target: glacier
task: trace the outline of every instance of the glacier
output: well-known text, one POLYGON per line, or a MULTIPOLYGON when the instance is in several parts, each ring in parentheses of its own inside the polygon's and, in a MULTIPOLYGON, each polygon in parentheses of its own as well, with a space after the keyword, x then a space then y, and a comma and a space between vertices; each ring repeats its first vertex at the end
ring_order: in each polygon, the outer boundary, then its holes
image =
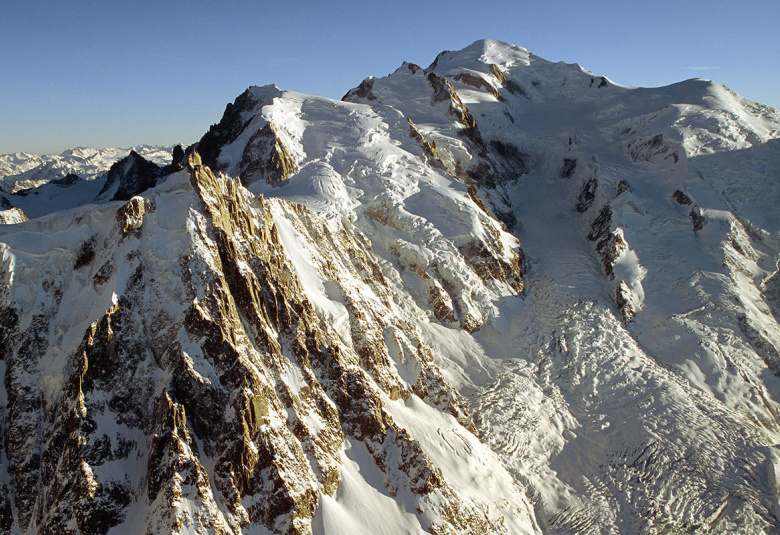
POLYGON ((521 47, 483 39, 459 51, 441 53, 427 69, 407 62, 385 78, 368 78, 338 101, 268 86, 247 88, 198 142, 185 149, 140 148, 134 153, 78 149, 84 170, 68 181, 59 160, 20 154, 0 157, 0 372, 0 533, 52 533, 751 533, 780 531, 780 262, 780 112, 745 98, 714 82, 698 78, 659 88, 629 88, 574 64, 548 62, 521 47))

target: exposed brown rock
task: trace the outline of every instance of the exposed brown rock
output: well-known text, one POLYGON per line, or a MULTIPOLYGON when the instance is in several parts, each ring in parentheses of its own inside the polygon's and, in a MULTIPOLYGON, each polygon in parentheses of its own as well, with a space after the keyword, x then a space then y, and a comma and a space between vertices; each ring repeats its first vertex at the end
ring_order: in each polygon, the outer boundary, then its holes
POLYGON ((374 78, 365 78, 358 87, 346 93, 341 100, 347 102, 360 102, 361 99, 365 99, 371 101, 377 98, 371 93, 374 83, 374 78))
POLYGON ((612 280, 614 279, 614 273, 613 269, 616 261, 621 254, 628 249, 628 245, 619 232, 613 232, 608 234, 597 243, 597 251, 602 262, 605 274, 612 280))
POLYGON ((657 134, 650 138, 639 138, 628 143, 627 148, 631 157, 634 162, 651 161, 657 157, 662 156, 664 160, 672 159, 673 163, 678 163, 680 157, 679 150, 672 148, 664 139, 663 134, 657 134))
MULTIPOLYGON (((0 210, 0 225, 9 224, 14 224, 29 220, 27 217, 21 209, 14 207, 10 207, 6 209, 0 210)), ((1 196, 0 199, 5 200, 1 196)))
POLYGON ((116 219, 119 225, 123 238, 132 235, 139 238, 145 212, 148 211, 154 212, 156 208, 153 202, 139 197, 132 199, 118 210, 116 214, 116 219))
POLYGON ((773 343, 760 326, 751 321, 746 315, 742 315, 737 318, 739 328, 769 369, 773 371, 775 375, 780 376, 780 349, 773 343))
POLYGON ((494 239, 488 241, 476 239, 469 242, 461 249, 466 261, 484 281, 495 280, 505 282, 514 290, 519 293, 523 292, 524 285, 522 277, 522 252, 513 256, 511 262, 506 261, 498 248, 500 244, 497 236, 490 236, 494 239))
POLYGON ((491 64, 489 68, 492 75, 497 79, 500 84, 504 84, 507 80, 505 73, 495 64, 491 64))
POLYGON ((484 89, 493 95, 497 99, 501 100, 502 98, 498 90, 484 79, 478 76, 468 73, 462 72, 453 76, 453 79, 464 84, 468 85, 477 89, 484 89))
POLYGON ((95 256, 95 249, 98 236, 94 235, 82 243, 76 256, 74 265, 74 269, 79 269, 91 263, 95 256))
POLYGON ((186 163, 185 152, 181 144, 177 144, 172 151, 172 161, 170 165, 171 171, 174 172, 182 169, 186 163))
MULTIPOLYGON (((454 416, 465 428, 474 429, 466 402, 445 382, 416 326, 400 320, 393 311, 399 306, 369 240, 347 222, 334 226, 302 206, 253 196, 236 179, 216 175, 191 151, 187 165, 195 198, 187 228, 195 247, 181 251, 177 273, 151 275, 147 266, 157 261, 139 237, 149 237, 153 202, 137 197, 115 210, 117 224, 108 235, 90 237, 77 263, 80 280, 99 295, 120 269, 129 275, 104 298, 111 299, 105 312, 89 324, 77 349, 70 351, 62 394, 49 402, 34 385, 40 359, 47 355, 51 320, 57 316, 65 287, 61 278, 37 281, 43 299, 22 331, 17 311, 6 305, 7 286, 0 287, 0 357, 6 363, 7 413, 0 447, 8 459, 11 486, 0 488, 0 512, 10 511, 20 531, 105 533, 124 519, 132 506, 145 511, 148 533, 178 533, 187 530, 233 534, 259 527, 281 534, 307 534, 322 491, 332 496, 340 482, 341 449, 346 436, 364 443, 385 476, 388 493, 409 492, 418 510, 441 516, 437 511, 459 507, 458 491, 449 487, 419 441, 395 423, 385 407, 386 400, 416 397, 454 416), (280 216, 305 240, 316 244, 324 257, 314 260, 329 284, 339 288, 349 321, 347 332, 338 332, 314 311, 276 228, 280 216), (119 479, 111 465, 135 468, 119 479), (403 363, 412 374, 402 379, 397 370, 403 363), (130 432, 122 435, 113 431, 118 426, 130 432), (148 437, 146 442, 126 437, 148 437)), ((488 277, 512 277, 512 273, 490 268, 486 251, 498 246, 489 239, 482 250, 474 252, 488 277)), ((450 297, 440 283, 443 300, 450 297)))
MULTIPOLYGON (((508 78, 502 70, 496 64, 490 64, 490 71, 503 87, 513 95, 519 95, 525 97, 526 99, 530 99, 526 89, 513 80, 508 78)), ((502 98, 504 97, 497 96, 497 98, 502 98)), ((538 85, 537 83, 532 85, 538 85)))
POLYGON ((449 172, 441 160, 436 148, 435 142, 430 142, 421 134, 412 120, 407 118, 410 128, 410 136, 419 143, 423 150, 426 161, 431 167, 449 172))
POLYGON ((633 303, 631 295, 631 291, 626 282, 621 280, 616 289, 616 304, 621 314, 621 318, 624 323, 627 323, 633 319, 637 312, 636 308, 633 303))
POLYGON ((428 292, 430 303, 436 318, 443 322, 454 323, 457 321, 453 302, 451 298, 437 279, 430 277, 428 279, 429 283, 428 292))
POLYGON ((271 122, 264 127, 258 130, 250 139, 245 147, 240 165, 240 176, 243 185, 247 186, 261 179, 265 179, 272 184, 279 185, 289 179, 296 171, 296 164, 285 145, 280 138, 275 127, 271 122))
POLYGON ((597 241, 604 237, 610 230, 612 219, 612 211, 609 205, 604 205, 597 216, 592 223, 587 237, 591 241, 597 241))
POLYGON ((613 281, 614 275, 613 269, 616 261, 621 254, 628 249, 628 245, 624 239, 622 234, 619 230, 613 231, 611 229, 613 213, 609 205, 604 205, 592 223, 587 237, 588 240, 596 242, 596 249, 603 266, 605 274, 613 281))
POLYGON ((480 147, 484 147, 484 142, 475 120, 467 108, 463 103, 449 80, 430 72, 426 78, 433 91, 430 104, 434 105, 441 102, 449 102, 449 113, 455 116, 462 127, 458 134, 467 138, 480 147))

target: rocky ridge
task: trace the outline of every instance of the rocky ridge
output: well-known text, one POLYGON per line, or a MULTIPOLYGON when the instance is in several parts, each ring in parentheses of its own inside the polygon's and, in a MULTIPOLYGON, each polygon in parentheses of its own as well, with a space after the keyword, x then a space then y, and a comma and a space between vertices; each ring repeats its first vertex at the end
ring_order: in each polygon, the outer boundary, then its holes
POLYGON ((490 40, 439 55, 427 69, 406 63, 386 78, 367 78, 340 102, 265 86, 248 88, 195 146, 175 152, 172 165, 116 203, 92 190, 74 196, 67 210, 35 210, 37 196, 4 195, 32 219, 0 226, 0 368, 1 373, 0 530, 11 532, 336 533, 543 533, 770 532, 779 529, 777 466, 780 427, 779 222, 777 212, 780 114, 706 80, 693 80, 658 89, 627 88, 575 65, 548 62, 521 48, 490 40))
POLYGON ((129 149, 112 148, 98 149, 79 147, 69 149, 58 155, 38 155, 26 153, 17 153, 0 155, 0 189, 8 193, 15 193, 21 190, 35 188, 55 180, 61 180, 69 175, 75 175, 82 179, 89 180, 96 178, 105 172, 117 161, 124 158, 133 150, 146 159, 158 165, 164 165, 170 162, 170 148, 150 145, 142 145, 129 149))
MULTIPOLYGON (((344 440, 362 444, 384 475, 389 493, 409 495, 423 529, 443 534, 473 529, 507 532, 512 523, 530 520, 519 488, 512 508, 462 494, 450 484, 413 433, 396 423, 386 405, 419 399, 468 434, 474 427, 463 399, 443 379, 420 332, 397 311, 414 303, 401 303, 365 237, 355 229, 338 228, 302 206, 253 196, 231 177, 215 174, 192 152, 188 170, 168 178, 162 191, 102 210, 97 219, 116 222, 107 226, 76 219, 68 228, 69 240, 90 236, 71 252, 58 250, 48 253, 50 265, 64 268, 34 283, 40 295, 39 310, 4 294, 3 362, 7 363, 6 452, 15 506, 14 522, 21 530, 102 533, 145 509, 144 530, 150 533, 211 530, 231 534, 259 525, 278 533, 308 533, 322 496, 331 496, 339 488, 344 440), (301 240, 320 254, 322 264, 313 267, 332 293, 339 287, 337 331, 313 306, 280 236, 280 225, 287 240, 301 240), (89 316, 74 320, 85 333, 79 342, 74 326, 52 344, 49 333, 72 321, 73 299, 105 303, 105 312, 92 322, 89 316), (34 385, 40 380, 51 381, 53 392, 45 397, 34 385), (178 195, 183 208, 164 217, 157 208, 174 206, 178 195), (178 242, 185 247, 164 254, 161 245, 178 242), (60 368, 42 365, 57 355, 60 368), (45 443, 33 439, 45 427, 45 443)), ((4 288, 24 261, 23 252, 4 247, 4 288)))

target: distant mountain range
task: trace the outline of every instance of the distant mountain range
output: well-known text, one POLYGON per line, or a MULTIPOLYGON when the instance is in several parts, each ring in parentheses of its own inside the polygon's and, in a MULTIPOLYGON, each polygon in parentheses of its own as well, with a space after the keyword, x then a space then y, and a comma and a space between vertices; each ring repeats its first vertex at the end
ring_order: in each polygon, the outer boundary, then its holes
POLYGON ((170 163, 172 147, 164 147, 149 145, 142 145, 129 149, 114 148, 98 149, 80 147, 69 149, 58 155, 45 155, 41 156, 28 153, 17 153, 0 155, 0 189, 9 193, 39 186, 52 180, 59 179, 71 174, 87 180, 92 179, 105 172, 117 161, 125 157, 132 151, 159 165, 165 165, 170 163))
POLYGON ((484 533, 780 533, 780 112, 739 96, 720 84, 698 78, 655 89, 626 87, 574 64, 549 62, 515 45, 483 39, 460 51, 441 53, 427 69, 407 62, 385 78, 367 78, 338 101, 268 86, 247 88, 198 142, 186 148, 74 149, 59 156, 0 156, 0 519, 0 533, 441 534, 484 533))

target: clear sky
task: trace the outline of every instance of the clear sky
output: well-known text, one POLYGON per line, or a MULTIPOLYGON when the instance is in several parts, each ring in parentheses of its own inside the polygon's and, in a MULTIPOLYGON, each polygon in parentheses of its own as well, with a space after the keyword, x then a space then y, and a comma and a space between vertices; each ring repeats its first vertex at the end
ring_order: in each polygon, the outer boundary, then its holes
POLYGON ((536 2, 502 0, 392 1, 197 1, 25 1, 0 0, 0 152, 58 153, 74 145, 98 147, 195 142, 247 86, 275 83, 284 89, 337 98, 368 76, 385 76, 406 60, 427 67, 441 50, 458 50, 481 38, 493 38, 519 45, 550 61, 570 61, 624 85, 659 86, 694 77, 712 78, 751 99, 780 108, 780 0, 705 1, 555 0, 536 2))

